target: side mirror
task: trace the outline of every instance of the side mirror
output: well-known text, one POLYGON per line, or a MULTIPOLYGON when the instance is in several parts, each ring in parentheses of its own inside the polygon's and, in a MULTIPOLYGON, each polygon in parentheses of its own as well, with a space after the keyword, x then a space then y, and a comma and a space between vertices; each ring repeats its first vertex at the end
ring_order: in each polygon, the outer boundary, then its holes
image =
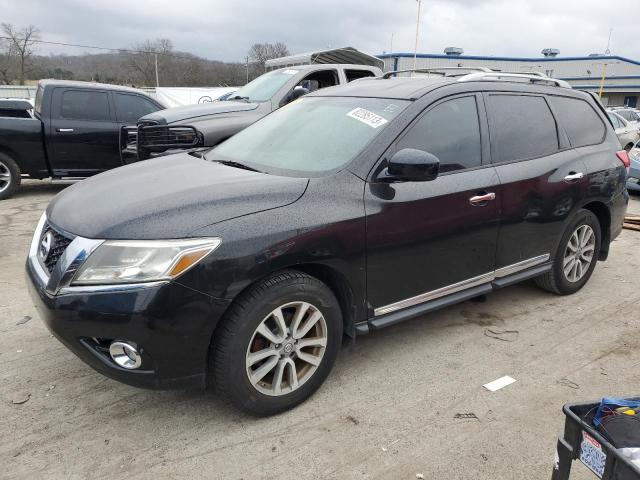
POLYGON ((304 95, 305 95, 310 92, 307 88, 300 86, 295 86, 293 90, 290 94, 288 100, 287 98, 287 103, 289 103, 299 98, 304 95))
POLYGON ((437 178, 439 171, 439 159, 431 153, 415 149, 408 148, 397 151, 388 161, 386 178, 390 180, 409 181, 431 181, 437 178))

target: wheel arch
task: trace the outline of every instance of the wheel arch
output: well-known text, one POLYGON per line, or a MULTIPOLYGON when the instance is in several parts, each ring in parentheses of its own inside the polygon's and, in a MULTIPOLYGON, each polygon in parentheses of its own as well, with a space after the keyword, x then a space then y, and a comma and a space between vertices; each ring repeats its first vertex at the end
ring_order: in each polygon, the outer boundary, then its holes
POLYGON ((598 257, 599 260, 606 260, 608 256, 611 239, 611 214, 608 207, 603 202, 597 201, 592 201, 582 206, 582 208, 590 211, 597 217, 601 230, 601 242, 600 251, 598 257))

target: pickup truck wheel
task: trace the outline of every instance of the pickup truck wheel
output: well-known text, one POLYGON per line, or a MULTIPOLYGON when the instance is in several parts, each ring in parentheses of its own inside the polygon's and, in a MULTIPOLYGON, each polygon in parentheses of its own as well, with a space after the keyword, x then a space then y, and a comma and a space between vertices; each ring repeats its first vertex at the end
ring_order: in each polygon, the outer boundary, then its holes
POLYGON ((19 168, 13 159, 2 153, 0 153, 0 200, 8 198, 12 195, 19 186, 21 182, 21 173, 19 168))
POLYGON ((209 379, 218 393, 238 408, 252 414, 262 416, 272 415, 291 408, 305 400, 315 392, 325 380, 332 368, 342 340, 342 313, 338 302, 331 290, 318 279, 297 271, 282 271, 251 287, 236 300, 215 332, 210 356, 209 379))
POLYGON ((597 263, 601 242, 601 228, 597 217, 590 210, 580 210, 569 224, 561 240, 553 262, 552 270, 535 279, 537 285, 543 289, 561 295, 565 295, 574 293, 581 289, 589 279, 597 263))

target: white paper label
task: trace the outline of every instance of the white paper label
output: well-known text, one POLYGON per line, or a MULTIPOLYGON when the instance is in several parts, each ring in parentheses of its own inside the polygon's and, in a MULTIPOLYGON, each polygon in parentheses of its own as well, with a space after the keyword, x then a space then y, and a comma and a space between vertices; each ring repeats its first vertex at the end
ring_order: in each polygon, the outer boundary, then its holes
POLYGON ((387 123, 388 122, 385 118, 363 108, 359 107, 351 111, 346 114, 348 116, 368 125, 373 128, 377 128, 387 123))
POLYGON ((298 73, 300 71, 296 70, 285 70, 281 73, 288 75, 294 75, 298 73))
POLYGON ((482 386, 490 391, 496 391, 502 388, 515 382, 516 380, 508 376, 504 376, 500 378, 482 386))

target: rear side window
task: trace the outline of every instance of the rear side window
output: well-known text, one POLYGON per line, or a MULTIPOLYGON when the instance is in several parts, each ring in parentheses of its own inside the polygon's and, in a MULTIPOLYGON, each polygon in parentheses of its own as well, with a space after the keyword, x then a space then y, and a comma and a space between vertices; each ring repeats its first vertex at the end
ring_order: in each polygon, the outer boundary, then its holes
POLYGON ((140 96, 118 93, 113 93, 118 121, 135 123, 140 118, 150 113, 157 111, 158 109, 152 102, 140 96))
POLYGON ((110 121, 107 92, 84 90, 66 90, 62 96, 61 117, 67 119, 72 119, 102 121, 110 121))
POLYGON ((344 72, 348 83, 349 82, 361 78, 369 77, 373 77, 375 76, 373 72, 369 70, 347 69, 344 72))
POLYGON ((574 98, 560 97, 547 97, 552 105, 560 123, 567 134, 571 146, 575 148, 583 146, 597 144, 603 141, 605 134, 605 127, 602 121, 596 112, 586 101, 574 98))
POLYGON ((543 97, 520 95, 501 95, 489 95, 487 106, 491 131, 491 142, 492 162, 497 163, 532 158, 551 154, 557 151, 559 146, 555 120, 546 102, 543 97))
POLYGON ((430 110, 411 127, 398 143, 398 149, 411 148, 426 151, 438 157, 440 161, 440 172, 444 173, 481 166, 481 143, 479 121, 476 101, 473 96, 453 99, 439 104, 430 110))

